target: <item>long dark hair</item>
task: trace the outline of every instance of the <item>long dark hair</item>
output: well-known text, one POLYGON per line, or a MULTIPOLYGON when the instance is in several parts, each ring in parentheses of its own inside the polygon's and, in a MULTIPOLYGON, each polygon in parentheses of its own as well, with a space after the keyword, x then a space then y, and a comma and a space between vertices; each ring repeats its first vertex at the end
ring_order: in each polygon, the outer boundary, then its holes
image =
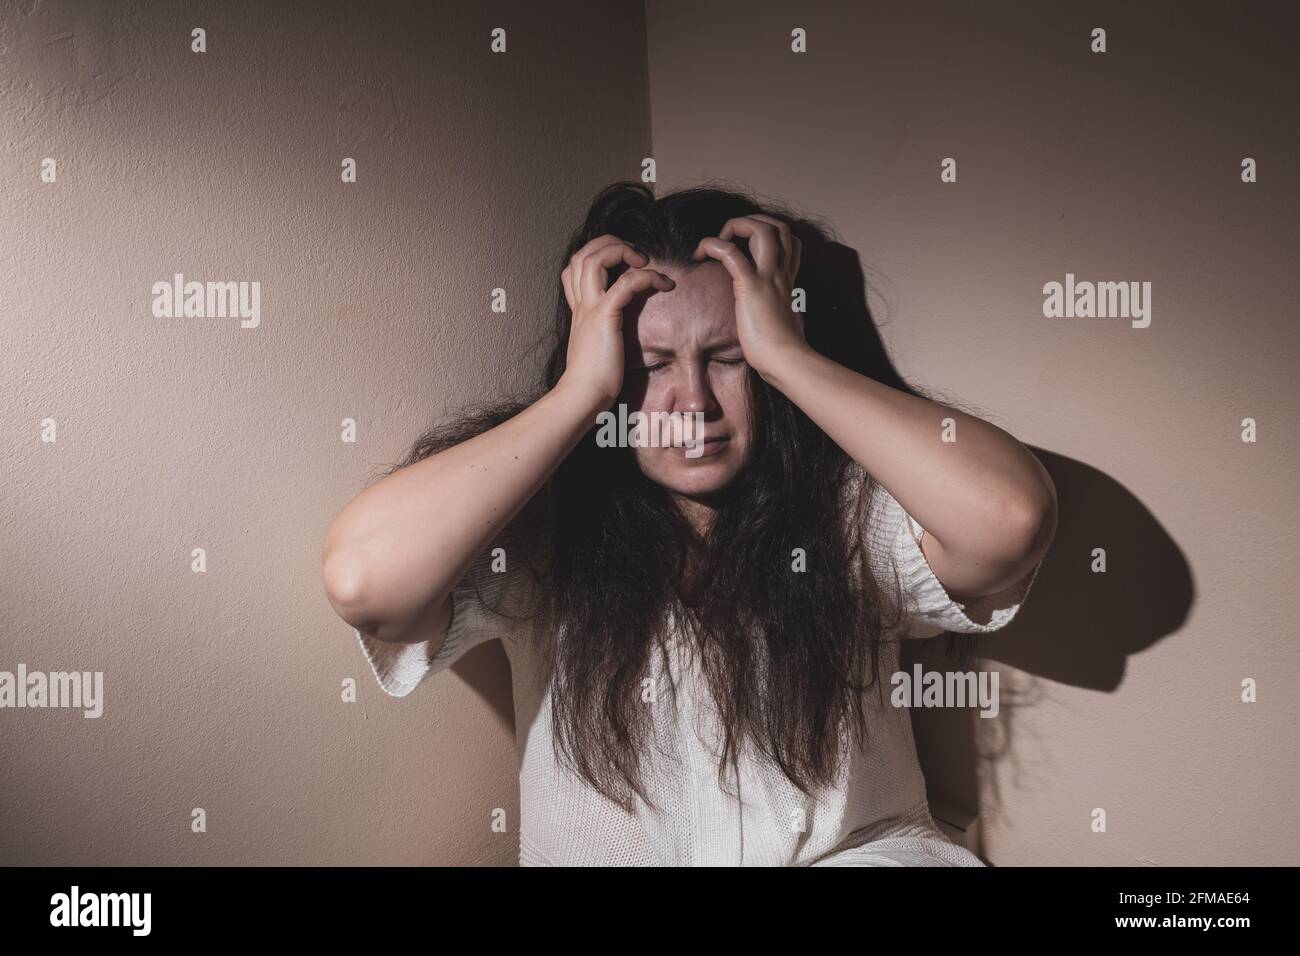
MULTIPOLYGON (((791 401, 751 371, 749 381, 755 412, 753 453, 744 471, 718 496, 713 524, 699 537, 680 512, 668 491, 642 475, 631 450, 596 447, 596 422, 510 529, 529 543, 512 551, 536 578, 551 639, 547 653, 556 749, 568 768, 630 812, 633 793, 652 804, 640 771, 652 719, 640 693, 652 654, 665 652, 667 611, 673 606, 716 707, 723 736, 719 783, 749 740, 805 794, 833 782, 847 741, 865 741, 868 731, 863 692, 878 682, 881 635, 898 613, 866 568, 864 534, 874 481, 791 401), (795 548, 806 553, 806 572, 791 570, 795 548)), ((713 185, 688 188, 657 198, 647 185, 620 181, 600 191, 557 264, 555 324, 540 389, 550 390, 564 371, 572 315, 557 276, 575 252, 602 233, 618 236, 653 261, 690 268, 696 244, 732 218, 762 212, 788 221, 804 247, 796 287, 806 290, 805 334, 812 347, 842 364, 915 395, 889 365, 867 311, 856 254, 829 239, 829 227, 797 216, 777 202, 757 202, 748 192, 713 185)), ((395 471, 510 419, 541 393, 476 408, 422 435, 395 471)), ((610 272, 611 284, 627 266, 610 272)))

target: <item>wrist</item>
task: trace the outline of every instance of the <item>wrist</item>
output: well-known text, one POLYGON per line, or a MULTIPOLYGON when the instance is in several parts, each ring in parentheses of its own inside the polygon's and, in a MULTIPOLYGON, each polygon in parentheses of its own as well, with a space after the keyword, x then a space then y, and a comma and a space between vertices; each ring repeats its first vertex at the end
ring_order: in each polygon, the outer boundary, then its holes
POLYGON ((803 340, 773 349, 749 362, 751 367, 765 382, 783 392, 788 386, 790 378, 824 358, 803 340))
POLYGON ((617 398, 617 395, 609 396, 606 391, 590 384, 573 381, 562 376, 548 394, 554 396, 580 411, 586 417, 594 421, 597 414, 602 411, 608 410, 617 398))

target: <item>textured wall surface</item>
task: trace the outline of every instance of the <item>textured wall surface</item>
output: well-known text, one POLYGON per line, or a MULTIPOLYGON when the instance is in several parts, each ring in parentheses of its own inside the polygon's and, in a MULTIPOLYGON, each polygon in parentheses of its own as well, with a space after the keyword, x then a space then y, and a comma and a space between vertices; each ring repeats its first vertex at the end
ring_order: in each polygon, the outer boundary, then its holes
POLYGON ((1003 426, 1040 452, 1062 494, 1059 536, 1020 620, 983 648, 1017 693, 995 721, 920 712, 915 720, 933 797, 980 810, 993 863, 1297 863, 1296 534, 1297 185, 1296 22, 1288 7, 1089 4, 1045 15, 1037 4, 645 3, 346 4, 0 2, 0 571, 0 669, 104 671, 103 717, 62 710, 0 710, 0 863, 513 863, 517 838, 490 830, 492 808, 518 815, 508 669, 497 644, 486 645, 403 701, 384 697, 322 591, 318 549, 328 520, 447 408, 520 385, 529 371, 518 347, 540 333, 554 306, 556 254, 595 190, 656 156, 661 190, 712 176, 733 179, 828 219, 862 261, 881 333, 901 373, 1003 426), (1152 282, 1152 321, 1044 318, 1042 286, 1070 273, 1082 280, 1152 282), (260 321, 153 315, 151 287, 179 272, 188 279, 261 282, 260 321), (507 29, 508 54, 488 51, 493 27, 507 29), (1090 30, 1106 27, 1108 52, 1090 53, 1090 30), (1242 679, 1259 680, 1259 702, 1241 703, 1242 679), (508 290, 508 314, 488 309, 495 287, 508 290), (808 30, 808 53, 790 52, 793 28, 808 30), (357 159, 357 183, 340 182, 342 158, 357 159), (1258 161, 1259 182, 1240 181, 1244 157, 1258 161), (1258 421, 1259 441, 1240 441, 1244 417, 1258 421), (206 29, 207 53, 191 52, 192 28, 206 29), (1096 547, 1107 549, 1107 574, 1089 570, 1096 547), (340 701, 344 679, 357 680, 360 701, 340 701), (207 833, 191 832, 192 809, 207 811, 207 833), (940 181, 940 161, 952 157, 958 181, 940 181), (1107 810, 1107 832, 1091 832, 1094 809, 1107 810))
POLYGON ((0 515, 0 669, 104 671, 103 717, 57 710, 0 710, 0 861, 35 863, 514 863, 518 837, 490 832, 490 810, 518 811, 508 665, 494 642, 403 701, 382 696, 350 630, 325 601, 318 554, 328 520, 367 480, 449 407, 522 384, 518 349, 549 324, 559 279, 548 271, 597 188, 635 173, 650 148, 642 5, 608 3, 596 43, 585 4, 4 3, 0 23, 0 316, 0 428, 4 437, 0 515), (155 318, 150 288, 180 271, 187 279, 261 282, 260 325, 247 329, 235 318, 155 318), (490 53, 492 28, 507 29, 507 54, 490 53), (341 681, 355 678, 361 700, 341 703, 341 681), (495 287, 507 290, 507 315, 488 308, 495 287), (192 28, 206 29, 207 53, 191 53, 192 28), (190 832, 194 807, 207 810, 207 833, 190 832), (357 159, 357 182, 341 182, 343 158, 357 159), (207 572, 191 572, 192 549, 206 549, 207 572), (343 418, 356 419, 357 442, 341 442, 343 418), (39 179, 44 158, 57 160, 55 183, 39 179), (55 420, 57 442, 41 442, 43 420, 55 420))
POLYGON ((956 4, 762 4, 668 0, 647 5, 654 145, 662 188, 725 175, 829 219, 863 263, 881 335, 904 378, 969 405, 1037 450, 1057 482, 1062 515, 1057 539, 1020 619, 983 647, 1005 678, 1003 712, 995 719, 913 713, 931 797, 981 810, 988 856, 994 864, 1296 864, 1300 814, 1293 794, 1300 777, 1294 734, 1297 718, 1296 526, 1298 301, 1297 16, 1291 4, 956 4), (1043 285, 1069 273, 1084 281, 1151 281, 1152 323, 1137 329, 1125 318, 1044 318, 1043 285), (1107 574, 1091 572, 1092 548, 1107 549, 1107 574), (1258 703, 1241 702, 1244 678, 1258 680, 1258 703), (795 27, 807 30, 807 54, 790 52, 795 27), (1090 52, 1095 27, 1106 29, 1108 53, 1090 52), (1240 440, 1245 417, 1258 421, 1258 442, 1240 440), (1242 183, 1241 162, 1257 161, 1258 183, 1242 183), (956 160, 957 182, 940 182, 943 159, 956 160), (1097 808, 1107 811, 1106 833, 1091 831, 1097 808))

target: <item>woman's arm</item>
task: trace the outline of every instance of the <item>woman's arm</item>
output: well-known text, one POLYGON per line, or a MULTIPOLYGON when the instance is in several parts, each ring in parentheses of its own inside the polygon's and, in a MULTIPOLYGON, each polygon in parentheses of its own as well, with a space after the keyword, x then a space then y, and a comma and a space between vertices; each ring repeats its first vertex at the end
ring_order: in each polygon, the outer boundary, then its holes
POLYGON ((353 627, 380 640, 406 643, 429 639, 446 630, 450 620, 449 596, 476 558, 518 514, 591 425, 598 410, 583 391, 559 385, 515 417, 482 434, 397 471, 360 493, 336 516, 327 530, 322 555, 325 590, 332 606, 353 627))
POLYGON ((939 581, 954 599, 995 594, 1019 582, 1041 561, 1056 531, 1056 492, 1052 480, 1037 458, 1011 435, 985 421, 888 386, 853 371, 814 351, 805 341, 801 318, 790 309, 790 296, 799 267, 800 244, 785 222, 769 216, 755 215, 729 220, 718 236, 702 239, 695 258, 721 261, 733 278, 738 336, 747 361, 763 379, 781 391, 886 488, 925 530, 922 551, 939 581), (955 420, 955 442, 942 442, 942 419, 955 420), (753 263, 729 239, 733 236, 746 237, 753 263))
POLYGON ((561 276, 573 311, 565 373, 551 391, 513 418, 473 438, 399 470, 358 494, 330 523, 321 553, 327 598, 342 618, 358 630, 385 642, 414 643, 445 634, 451 618, 450 595, 476 559, 524 507, 620 392, 623 374, 622 311, 634 295, 647 290, 672 288, 671 280, 652 270, 631 268, 606 290, 607 270, 620 261, 639 267, 646 259, 616 238, 602 235, 578 252, 561 276))
POLYGON ((1036 457, 1013 436, 984 420, 890 387, 840 365, 806 346, 776 357, 772 366, 759 371, 766 381, 783 392, 897 499, 925 530, 923 552, 937 578, 954 598, 992 594, 1020 581, 1042 558, 1056 533, 1056 499, 1053 481, 1036 457), (954 419, 955 442, 941 441, 944 418, 954 419))

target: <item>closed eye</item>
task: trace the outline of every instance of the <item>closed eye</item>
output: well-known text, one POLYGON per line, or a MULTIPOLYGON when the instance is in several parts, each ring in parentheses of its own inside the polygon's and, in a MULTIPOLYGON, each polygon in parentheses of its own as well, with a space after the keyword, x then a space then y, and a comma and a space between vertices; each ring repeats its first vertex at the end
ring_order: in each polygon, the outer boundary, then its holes
MULTIPOLYGON (((633 369, 633 371, 654 374, 667 368, 670 363, 665 361, 646 366, 633 369)), ((718 364, 729 366, 737 366, 745 363, 743 358, 729 359, 713 358, 712 361, 718 364)))

